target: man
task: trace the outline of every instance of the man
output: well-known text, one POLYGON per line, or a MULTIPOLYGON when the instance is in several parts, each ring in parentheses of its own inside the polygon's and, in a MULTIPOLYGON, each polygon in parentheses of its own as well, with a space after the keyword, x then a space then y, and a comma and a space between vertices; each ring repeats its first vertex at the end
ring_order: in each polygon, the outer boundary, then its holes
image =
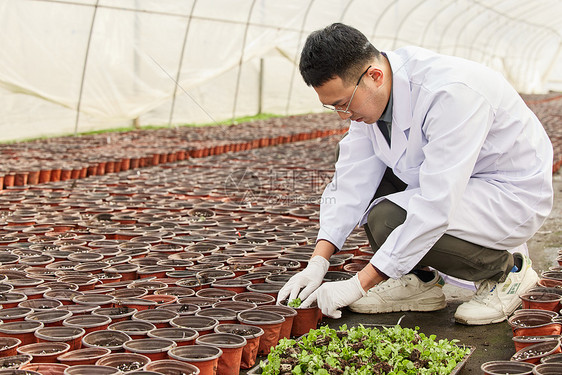
POLYGON ((478 287, 473 299, 457 307, 455 317, 458 322, 471 325, 489 324, 505 320, 519 305, 519 295, 534 286, 538 278, 527 255, 507 251, 525 243, 541 226, 552 208, 552 145, 538 119, 501 75, 479 64, 459 58, 441 55, 416 47, 406 47, 390 52, 379 52, 357 29, 337 23, 310 34, 301 53, 300 70, 306 83, 314 88, 322 104, 351 122, 348 134, 341 140, 334 179, 324 191, 320 213, 320 229, 315 249, 307 267, 289 280, 279 293, 279 300, 301 298, 305 307, 316 301, 325 315, 337 318, 341 316, 340 308, 349 305, 352 311, 367 313, 413 310, 432 311, 446 307, 441 278, 436 270, 464 280, 475 281, 478 287), (357 225, 363 225, 375 254, 368 265, 349 280, 322 284, 332 254, 341 249, 346 239, 357 225))

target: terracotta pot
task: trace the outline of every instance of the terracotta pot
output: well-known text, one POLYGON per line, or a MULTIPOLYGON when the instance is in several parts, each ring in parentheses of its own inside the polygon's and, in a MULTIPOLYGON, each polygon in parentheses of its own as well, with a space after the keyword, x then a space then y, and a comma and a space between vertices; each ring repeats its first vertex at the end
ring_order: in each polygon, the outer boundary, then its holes
POLYGON ((281 328, 285 320, 283 316, 278 313, 253 309, 254 310, 248 310, 238 313, 238 321, 243 324, 257 326, 263 329, 264 333, 261 337, 258 349, 258 354, 259 356, 268 354, 271 347, 276 346, 278 342, 281 328))
POLYGON ((161 338, 171 340, 175 342, 177 346, 192 345, 194 344, 196 339, 199 335, 199 334, 196 330, 188 328, 183 328, 176 327, 172 328, 160 328, 152 330, 147 333, 148 337, 155 338, 161 338))
POLYGON ((71 366, 64 371, 64 375, 90 375, 94 374, 99 375, 119 375, 123 374, 121 371, 113 367, 106 366, 90 365, 77 365, 75 366, 71 366))
POLYGON ((106 356, 97 360, 95 364, 97 366, 107 366, 116 368, 122 372, 126 373, 137 370, 143 369, 147 364, 151 362, 150 358, 144 355, 135 353, 114 353, 106 356))
POLYGON ((54 363, 30 363, 20 367, 20 370, 36 372, 45 375, 63 375, 66 368, 70 367, 64 364, 54 363))
POLYGON ((525 362, 535 364, 540 362, 541 358, 546 357, 550 355, 562 352, 562 350, 560 347, 560 339, 543 342, 528 346, 519 351, 516 352, 511 358, 512 361, 525 362))
POLYGON ((156 329, 153 323, 148 322, 132 320, 127 320, 110 324, 108 327, 109 330, 114 330, 123 332, 130 336, 132 340, 137 339, 148 338, 148 332, 156 329))
MULTIPOLYGON (((195 366, 188 363, 175 360, 168 359, 166 360, 162 360, 154 361, 150 363, 145 366, 145 371, 142 375, 153 375, 157 374, 168 375, 175 375, 179 374, 190 375, 196 375, 200 374, 199 368, 195 366)), ((140 371, 134 373, 138 375, 141 375, 140 371)))
POLYGON ((95 331, 90 333, 86 335, 82 338, 82 342, 83 346, 88 347, 101 347, 110 349, 112 352, 116 352, 123 351, 123 344, 126 342, 131 340, 130 336, 124 333, 119 331, 109 330, 104 330, 100 331, 95 331))
POLYGON ((123 345, 125 352, 130 353, 135 353, 142 354, 148 357, 154 361, 168 358, 167 352, 177 346, 175 342, 171 340, 160 338, 148 338, 144 339, 140 339, 127 341, 123 345))
POLYGON ((210 333, 214 331, 214 327, 219 323, 217 319, 209 317, 185 316, 180 316, 173 319, 169 322, 173 327, 188 328, 193 329, 198 332, 200 336, 210 333))
MULTIPOLYGON (((33 358, 31 355, 26 354, 24 355, 17 355, 4 357, 0 357, 0 369, 16 369, 26 364, 30 363, 33 358)), ((0 370, 0 375, 1 373, 2 370, 0 370)), ((22 375, 27 375, 26 373, 22 375)))
POLYGON ((106 356, 111 353, 110 349, 102 347, 90 347, 76 350, 65 353, 57 357, 57 360, 61 363, 71 366, 80 365, 94 365, 98 359, 106 356))
POLYGON ((33 358, 31 362, 34 363, 53 363, 57 362, 57 357, 62 354, 66 353, 70 349, 70 345, 62 342, 41 342, 37 343, 29 344, 18 347, 18 354, 27 354, 32 356, 33 358))
POLYGON ((205 345, 189 345, 187 346, 182 346, 171 349, 168 353, 169 357, 173 359, 191 364, 197 367, 200 371, 200 375, 213 375, 217 374, 218 362, 222 354, 222 350, 218 347, 205 345))
POLYGON ((21 340, 21 345, 25 345, 38 342, 34 334, 36 330, 43 327, 43 323, 36 321, 17 321, 13 322, 0 324, 0 337, 13 337, 17 338, 21 340))
POLYGON ((283 316, 285 320, 280 330, 279 339, 286 338, 290 338, 294 320, 297 315, 297 311, 293 308, 288 306, 276 305, 263 305, 257 307, 257 310, 268 311, 274 312, 279 314, 283 316))
POLYGON ((240 371, 240 367, 243 350, 247 343, 246 339, 242 336, 229 333, 212 333, 198 338, 197 337, 196 344, 201 345, 208 345, 217 347, 221 349, 223 353, 219 358, 217 368, 217 373, 223 375, 238 375, 240 371))
POLYGON ((17 349, 21 344, 21 340, 15 337, 0 337, 0 357, 4 357, 17 355, 17 349))
POLYGON ((78 328, 83 328, 85 332, 84 334, 99 330, 105 330, 111 322, 111 318, 109 316, 95 315, 79 315, 75 316, 71 316, 63 321, 63 325, 67 327, 78 328))

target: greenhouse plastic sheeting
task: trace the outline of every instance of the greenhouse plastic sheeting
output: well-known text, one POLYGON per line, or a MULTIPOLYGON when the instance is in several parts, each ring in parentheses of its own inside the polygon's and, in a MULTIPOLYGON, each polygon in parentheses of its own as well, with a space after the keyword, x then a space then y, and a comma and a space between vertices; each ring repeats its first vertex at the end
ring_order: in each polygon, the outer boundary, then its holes
POLYGON ((293 114, 322 111, 321 107, 313 90, 304 85, 298 71, 299 52, 308 34, 333 22, 345 22, 363 31, 380 50, 389 50, 408 45, 416 45, 481 62, 501 72, 521 93, 542 93, 552 90, 562 91, 561 21, 562 3, 558 0, 504 1, 450 0, 316 0, 165 0, 0 0, 0 140, 14 140, 138 125, 173 125, 189 123, 207 124, 260 113, 293 114))

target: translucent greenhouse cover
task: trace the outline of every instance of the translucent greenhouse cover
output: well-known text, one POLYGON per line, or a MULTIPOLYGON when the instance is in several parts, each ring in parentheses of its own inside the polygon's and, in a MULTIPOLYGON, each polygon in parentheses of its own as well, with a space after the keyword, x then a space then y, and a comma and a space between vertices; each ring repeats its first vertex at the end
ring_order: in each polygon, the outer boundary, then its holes
POLYGON ((139 125, 207 124, 260 113, 271 113, 285 115, 322 111, 314 91, 303 83, 298 71, 298 61, 301 48, 308 34, 333 22, 341 22, 354 26, 366 34, 376 47, 384 51, 408 45, 416 45, 481 62, 503 73, 520 93, 542 93, 562 90, 561 35, 562 0, 552 0, 262 0, 0 0, 0 141, 15 140, 139 125))

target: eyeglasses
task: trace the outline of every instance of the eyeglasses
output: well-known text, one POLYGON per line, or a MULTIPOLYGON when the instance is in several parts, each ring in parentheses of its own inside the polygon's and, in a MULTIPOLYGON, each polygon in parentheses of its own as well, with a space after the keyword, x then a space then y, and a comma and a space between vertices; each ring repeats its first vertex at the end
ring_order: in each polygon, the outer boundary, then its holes
POLYGON ((360 76, 354 89, 350 99, 345 110, 343 109, 339 109, 335 106, 331 105, 323 104, 323 107, 332 111, 347 114, 351 114, 350 110, 349 112, 350 105, 352 101, 360 83, 363 77, 368 71, 371 67, 371 65, 369 65, 369 66, 360 76))

